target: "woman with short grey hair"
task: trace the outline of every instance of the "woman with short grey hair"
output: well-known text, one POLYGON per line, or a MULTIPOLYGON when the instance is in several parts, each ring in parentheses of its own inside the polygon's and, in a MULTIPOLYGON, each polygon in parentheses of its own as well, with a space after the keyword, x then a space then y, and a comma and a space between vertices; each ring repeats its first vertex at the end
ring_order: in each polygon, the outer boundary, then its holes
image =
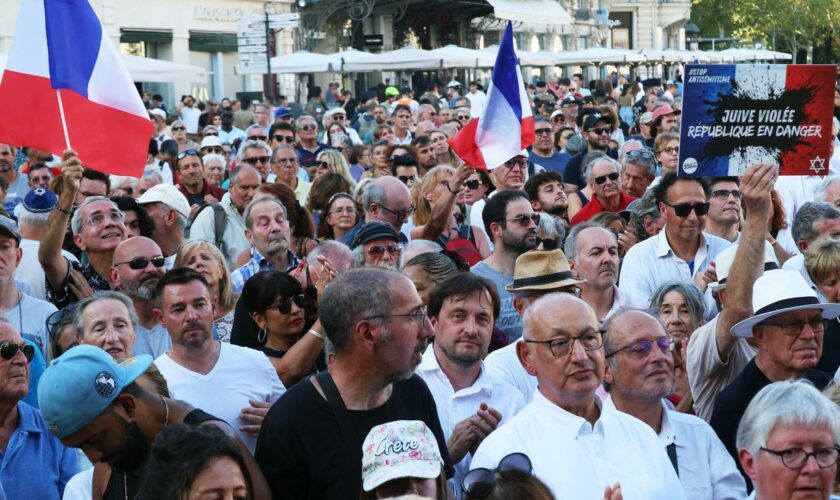
POLYGON ((830 499, 837 473, 838 447, 840 440, 840 408, 815 388, 810 382, 803 380, 788 380, 772 383, 766 386, 753 398, 741 419, 736 436, 738 458, 745 473, 751 479, 754 489, 753 498, 760 500, 775 498, 793 498, 794 492, 809 493, 808 498, 830 499))

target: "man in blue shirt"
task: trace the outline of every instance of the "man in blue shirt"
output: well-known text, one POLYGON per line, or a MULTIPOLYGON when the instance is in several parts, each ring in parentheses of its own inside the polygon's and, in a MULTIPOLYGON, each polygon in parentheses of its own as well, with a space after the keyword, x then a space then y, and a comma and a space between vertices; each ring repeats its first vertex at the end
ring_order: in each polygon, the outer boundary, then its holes
POLYGON ((554 135, 551 123, 543 117, 539 116, 534 118, 535 136, 535 141, 533 147, 529 153, 529 161, 541 166, 547 170, 554 170, 563 175, 567 164, 572 157, 568 154, 556 151, 554 144, 554 135))
POLYGON ((76 455, 72 449, 64 447, 60 441, 49 432, 39 411, 21 401, 28 393, 30 372, 29 363, 35 356, 35 347, 24 343, 22 337, 6 319, 0 319, 0 427, 0 486, 8 499, 22 499, 57 500, 62 497, 66 483, 77 471, 76 455))

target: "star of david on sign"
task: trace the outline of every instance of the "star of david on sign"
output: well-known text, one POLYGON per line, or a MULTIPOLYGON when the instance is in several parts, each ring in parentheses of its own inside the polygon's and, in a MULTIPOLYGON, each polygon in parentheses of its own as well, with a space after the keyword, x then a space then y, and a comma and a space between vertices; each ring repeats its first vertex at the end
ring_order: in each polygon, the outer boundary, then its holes
POLYGON ((818 156, 814 159, 810 160, 810 169, 816 174, 818 174, 825 170, 824 162, 826 161, 818 156))

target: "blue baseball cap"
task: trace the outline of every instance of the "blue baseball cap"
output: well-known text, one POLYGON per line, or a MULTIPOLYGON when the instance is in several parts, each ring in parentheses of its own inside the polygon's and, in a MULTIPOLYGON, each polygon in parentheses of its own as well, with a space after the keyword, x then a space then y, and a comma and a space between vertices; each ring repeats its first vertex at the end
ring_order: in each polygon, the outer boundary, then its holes
POLYGON ((123 388, 139 377, 154 362, 150 355, 139 355, 117 363, 110 355, 100 348, 89 345, 78 345, 53 361, 41 377, 38 387, 38 399, 41 412, 50 432, 62 439, 76 432, 100 415, 121 392, 123 388))
POLYGON ((274 114, 274 118, 277 119, 286 117, 290 117, 292 116, 291 109, 290 107, 281 106, 276 109, 274 114))

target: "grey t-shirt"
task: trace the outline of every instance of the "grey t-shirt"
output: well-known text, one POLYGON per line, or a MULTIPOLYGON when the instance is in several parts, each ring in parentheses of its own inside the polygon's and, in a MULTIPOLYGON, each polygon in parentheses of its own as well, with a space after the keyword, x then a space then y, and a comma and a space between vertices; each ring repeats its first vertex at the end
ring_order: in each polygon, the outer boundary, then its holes
POLYGON ((139 325, 135 328, 136 338, 133 348, 133 355, 146 354, 150 355, 156 359, 171 348, 171 339, 165 327, 158 323, 152 329, 148 329, 139 325))
POLYGON ((522 336, 522 330, 521 319, 519 315, 516 311, 513 304, 513 295, 505 289, 506 285, 512 283, 513 277, 499 273, 491 268, 483 262, 480 262, 471 268, 471 272, 479 276, 489 279, 495 283, 498 291, 501 304, 499 317, 496 320, 496 325, 507 334, 508 342, 514 342, 522 336))

